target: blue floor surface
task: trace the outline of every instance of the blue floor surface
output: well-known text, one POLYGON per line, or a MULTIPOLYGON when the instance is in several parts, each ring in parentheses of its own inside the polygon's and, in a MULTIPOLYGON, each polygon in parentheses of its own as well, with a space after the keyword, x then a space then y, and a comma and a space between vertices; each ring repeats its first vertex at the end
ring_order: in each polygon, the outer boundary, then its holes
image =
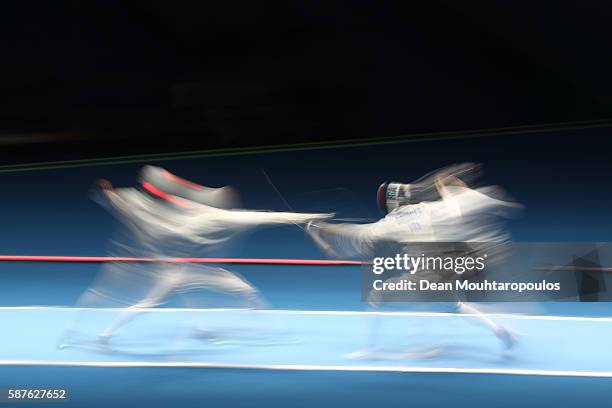
POLYGON ((513 330, 519 336, 519 343, 509 352, 505 351, 496 337, 473 316, 415 312, 372 314, 355 312, 243 311, 158 309, 139 316, 117 334, 108 345, 100 345, 95 335, 117 314, 114 310, 43 308, 32 309, 1 309, 0 314, 4 326, 0 356, 0 364, 76 364, 103 363, 132 365, 167 364, 187 365, 194 363, 213 367, 375 371, 380 370, 562 375, 612 376, 612 354, 609 350, 609 340, 612 336, 612 319, 540 316, 506 315, 494 316, 495 320, 513 330), (56 348, 63 332, 76 318, 77 331, 68 342, 69 348, 56 348))

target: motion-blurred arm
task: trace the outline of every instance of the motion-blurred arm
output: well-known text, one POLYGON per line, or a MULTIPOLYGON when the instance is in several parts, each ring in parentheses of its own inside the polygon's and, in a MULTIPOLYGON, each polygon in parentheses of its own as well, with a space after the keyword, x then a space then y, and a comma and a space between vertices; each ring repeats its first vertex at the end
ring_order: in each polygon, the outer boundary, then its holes
POLYGON ((310 222, 307 226, 307 232, 320 249, 330 256, 337 257, 354 257, 365 256, 371 251, 374 244, 380 239, 384 238, 385 225, 387 221, 383 219, 377 222, 368 224, 352 224, 348 223, 336 224, 321 222, 310 222))
POLYGON ((333 217, 333 214, 300 213, 288 212, 257 211, 245 210, 234 210, 210 209, 215 214, 208 214, 204 217, 212 216, 212 218, 230 228, 254 227, 268 225, 297 224, 304 224, 311 221, 324 220, 333 217))

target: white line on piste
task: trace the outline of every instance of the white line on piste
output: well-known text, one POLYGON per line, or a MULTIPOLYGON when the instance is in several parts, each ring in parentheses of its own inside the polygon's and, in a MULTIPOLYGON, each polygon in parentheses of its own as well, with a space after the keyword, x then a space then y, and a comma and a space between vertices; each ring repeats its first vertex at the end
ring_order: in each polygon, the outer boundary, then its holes
POLYGON ((270 370, 287 371, 318 371, 351 372, 414 373, 472 374, 522 375, 529 376, 593 377, 612 378, 612 371, 574 371, 552 370, 515 369, 493 368, 467 368, 445 367, 395 366, 332 365, 301 365, 279 364, 233 364, 210 362, 150 362, 122 361, 113 362, 107 361, 45 361, 23 360, 0 360, 0 366, 41 366, 64 367, 98 367, 121 368, 131 367, 154 368, 193 368, 226 369, 270 370))
MULTIPOLYGON (((331 310, 304 310, 272 309, 256 310, 240 308, 142 308, 130 310, 136 313, 143 311, 149 313, 175 313, 179 312, 202 313, 249 312, 265 314, 314 315, 322 315, 355 316, 368 315, 418 317, 431 317, 435 318, 452 317, 476 317, 479 315, 473 314, 462 314, 443 312, 414 312, 406 311, 402 312, 386 311, 353 311, 331 310)), ((485 313, 487 316, 496 318, 520 320, 561 321, 596 322, 612 322, 612 317, 555 316, 549 315, 537 315, 485 313)), ((125 309, 119 308, 90 308, 55 306, 2 306, 0 311, 97 311, 103 312, 116 311, 125 311, 125 309)))

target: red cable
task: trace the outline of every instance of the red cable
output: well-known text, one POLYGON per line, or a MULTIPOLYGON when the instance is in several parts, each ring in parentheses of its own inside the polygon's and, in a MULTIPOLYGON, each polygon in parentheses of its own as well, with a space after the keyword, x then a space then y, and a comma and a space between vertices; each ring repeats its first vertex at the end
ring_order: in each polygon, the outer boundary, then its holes
POLYGON ((368 263, 360 261, 342 260, 291 259, 263 258, 144 258, 122 257, 92 256, 39 256, 17 255, 0 255, 0 262, 4 261, 27 262, 57 262, 90 263, 119 262, 157 262, 180 263, 216 263, 239 264, 298 265, 331 266, 354 265, 363 265, 368 263))

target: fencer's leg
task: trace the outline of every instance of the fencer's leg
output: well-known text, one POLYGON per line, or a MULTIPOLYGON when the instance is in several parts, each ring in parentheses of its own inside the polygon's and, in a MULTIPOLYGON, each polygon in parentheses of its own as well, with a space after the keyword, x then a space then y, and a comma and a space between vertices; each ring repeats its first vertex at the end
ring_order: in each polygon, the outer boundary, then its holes
POLYGON ((211 274, 212 280, 206 283, 210 289, 237 296, 243 303, 246 308, 251 309, 262 309, 269 308, 269 304, 263 297, 256 287, 252 285, 249 281, 237 273, 229 271, 224 269, 218 268, 211 274))
POLYGON ((258 290, 253 287, 243 294, 244 300, 247 307, 252 310, 259 310, 266 309, 270 308, 270 304, 261 294, 258 290))
MULTIPOLYGON (((367 349, 371 350, 375 348, 377 344, 378 340, 378 334, 380 330, 381 322, 381 318, 379 313, 375 313, 369 317, 369 330, 367 340, 367 349)), ((376 302, 370 302, 369 305, 371 311, 378 312, 380 311, 380 303, 376 302)))
MULTIPOLYGON (((379 313, 374 313, 368 317, 367 328, 367 332, 365 335, 364 343, 364 348, 347 354, 345 357, 351 359, 366 359, 371 358, 378 343, 378 335, 381 324, 381 318, 379 313)), ((380 311, 381 304, 375 298, 372 294, 369 294, 367 298, 369 309, 371 311, 376 312, 380 311)))
MULTIPOLYGON (((84 312, 81 310, 77 310, 72 318, 64 329, 63 333, 57 341, 56 346, 61 349, 68 347, 72 344, 78 328, 85 317, 83 316, 84 312)), ((99 296, 96 291, 89 287, 80 297, 76 304, 80 308, 86 308, 96 304, 96 300, 99 300, 99 296)))
MULTIPOLYGON (((88 288, 79 298, 77 302, 77 306, 81 308, 86 307, 90 307, 97 299, 96 293, 92 288, 88 288)), ((78 325, 81 317, 81 313, 77 313, 76 317, 70 321, 69 325, 66 327, 65 332, 69 333, 73 332, 78 325)))
POLYGON ((165 279, 158 282, 145 297, 139 302, 122 310, 117 317, 113 320, 109 326, 100 333, 99 340, 103 343, 107 343, 117 330, 125 325, 139 315, 147 311, 143 309, 146 309, 157 305, 170 293, 174 290, 177 284, 174 280, 169 279, 165 279))
MULTIPOLYGON (((251 310, 269 308, 269 305, 257 289, 244 278, 238 274, 221 268, 211 268, 210 267, 197 269, 189 274, 185 274, 186 281, 209 290, 234 296, 240 300, 241 306, 251 310)), ((193 316, 198 320, 192 323, 197 337, 208 339, 216 337, 205 322, 201 321, 199 316, 193 316)), ((184 304, 187 304, 189 300, 193 300, 193 297, 186 295, 182 297, 184 304)))
POLYGON ((487 316, 487 315, 479 310, 474 306, 458 301, 455 306, 457 312, 461 314, 468 314, 476 316, 479 321, 490 329, 504 345, 506 349, 511 349, 516 343, 516 337, 507 329, 487 316))

